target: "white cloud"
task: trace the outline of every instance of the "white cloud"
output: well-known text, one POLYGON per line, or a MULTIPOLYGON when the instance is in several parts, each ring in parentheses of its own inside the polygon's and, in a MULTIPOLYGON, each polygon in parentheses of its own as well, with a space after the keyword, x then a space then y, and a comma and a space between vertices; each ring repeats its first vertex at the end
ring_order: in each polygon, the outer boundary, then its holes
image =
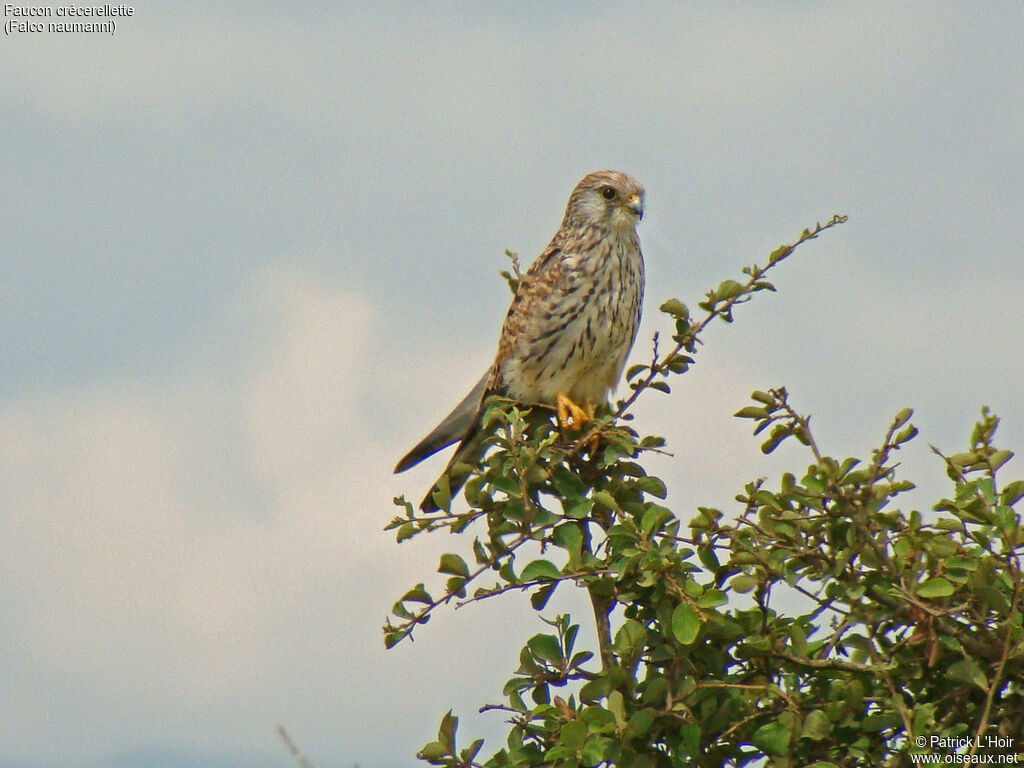
MULTIPOLYGON (((157 743, 185 735, 220 749, 274 746, 271 729, 278 718, 292 716, 306 732, 335 728, 341 712, 370 729, 393 691, 378 629, 392 601, 433 568, 438 553, 413 544, 396 553, 391 536, 380 531, 393 512, 385 485, 402 482, 388 476, 396 449, 373 430, 379 400, 365 372, 382 363, 369 352, 378 315, 363 297, 344 286, 290 270, 276 269, 259 274, 248 297, 268 331, 267 345, 242 367, 240 381, 215 389, 197 376, 152 387, 133 381, 95 391, 55 394, 6 405, 0 413, 0 427, 10 448, 0 469, 5 624, 0 635, 16 670, 5 687, 2 743, 35 745, 25 757, 81 766, 86 755, 112 751, 125 742, 157 743), (226 462, 237 463, 230 471, 208 468, 226 462), (382 699, 366 703, 373 689, 382 699)), ((422 658, 389 656, 396 674, 422 658)))
POLYGON ((263 312, 280 319, 272 332, 266 357, 255 362, 255 369, 243 384, 239 405, 250 465, 277 488, 289 482, 308 483, 310 474, 322 475, 338 464, 342 447, 359 448, 362 442, 352 428, 366 407, 366 395, 371 392, 369 344, 373 341, 372 332, 376 318, 366 300, 354 292, 335 285, 319 284, 309 277, 284 269, 267 269, 259 276, 255 297, 263 312))

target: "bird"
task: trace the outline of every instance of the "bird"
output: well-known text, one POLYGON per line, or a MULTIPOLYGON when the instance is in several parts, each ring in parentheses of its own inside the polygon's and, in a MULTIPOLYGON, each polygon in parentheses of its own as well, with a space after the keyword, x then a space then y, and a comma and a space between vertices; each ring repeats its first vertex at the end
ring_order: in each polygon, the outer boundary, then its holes
MULTIPOLYGON (((463 400, 438 425, 398 462, 393 472, 400 473, 453 443, 460 443, 441 477, 448 475, 452 497, 466 479, 451 472, 457 463, 476 464, 483 457, 481 419, 485 400, 494 393, 523 404, 554 407, 560 427, 579 429, 593 417, 595 407, 605 402, 619 380, 639 328, 644 290, 644 263, 636 227, 644 214, 644 188, 632 177, 620 171, 605 170, 587 174, 571 192, 560 227, 549 244, 520 279, 502 327, 494 362, 463 400)), ((436 511, 436 482, 419 506, 423 512, 436 511)))

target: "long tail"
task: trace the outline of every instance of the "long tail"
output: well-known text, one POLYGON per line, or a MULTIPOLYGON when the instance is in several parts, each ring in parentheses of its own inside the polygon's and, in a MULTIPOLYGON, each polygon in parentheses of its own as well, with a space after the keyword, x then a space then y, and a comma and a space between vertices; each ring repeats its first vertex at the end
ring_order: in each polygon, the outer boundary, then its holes
POLYGON ((458 405, 425 437, 400 460, 394 469, 395 473, 403 472, 438 451, 460 440, 464 441, 477 416, 486 391, 489 375, 489 370, 458 405))
POLYGON ((466 468, 478 465, 483 455, 484 434, 480 428, 479 417, 475 417, 473 421, 439 479, 433 485, 419 505, 422 512, 431 512, 439 509, 433 498, 434 494, 438 489, 438 484, 443 477, 448 476, 449 496, 454 497, 462 487, 468 478, 470 473, 466 468))

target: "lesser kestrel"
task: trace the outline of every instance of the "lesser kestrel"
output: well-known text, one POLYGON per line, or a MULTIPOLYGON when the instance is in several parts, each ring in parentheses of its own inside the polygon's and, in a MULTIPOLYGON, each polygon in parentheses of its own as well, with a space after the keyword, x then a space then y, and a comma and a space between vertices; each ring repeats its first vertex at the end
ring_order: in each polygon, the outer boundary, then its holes
MULTIPOLYGON (((522 277, 503 324, 494 363, 463 401, 396 465, 395 472, 402 472, 455 441, 461 442, 444 473, 460 462, 473 463, 480 460, 480 417, 485 398, 495 393, 525 404, 540 404, 557 407, 560 425, 579 428, 606 399, 619 380, 639 326, 644 285, 644 265, 636 227, 643 214, 644 190, 635 179, 618 171, 599 171, 585 176, 571 193, 563 221, 547 248, 522 277)), ((430 491, 420 507, 426 511, 436 509, 430 491)), ((452 478, 452 495, 462 480, 452 478)))

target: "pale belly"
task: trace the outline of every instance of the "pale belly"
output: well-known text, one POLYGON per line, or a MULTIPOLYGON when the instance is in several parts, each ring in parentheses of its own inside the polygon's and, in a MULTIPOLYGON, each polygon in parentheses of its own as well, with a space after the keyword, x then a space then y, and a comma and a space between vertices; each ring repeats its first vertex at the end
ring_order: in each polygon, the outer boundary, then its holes
POLYGON ((522 402, 555 403, 558 394, 563 394, 579 404, 595 406, 604 402, 619 380, 639 325, 643 286, 643 266, 639 256, 635 259, 608 259, 596 273, 593 282, 551 297, 546 312, 527 327, 515 351, 504 363, 503 377, 509 397, 522 402))

